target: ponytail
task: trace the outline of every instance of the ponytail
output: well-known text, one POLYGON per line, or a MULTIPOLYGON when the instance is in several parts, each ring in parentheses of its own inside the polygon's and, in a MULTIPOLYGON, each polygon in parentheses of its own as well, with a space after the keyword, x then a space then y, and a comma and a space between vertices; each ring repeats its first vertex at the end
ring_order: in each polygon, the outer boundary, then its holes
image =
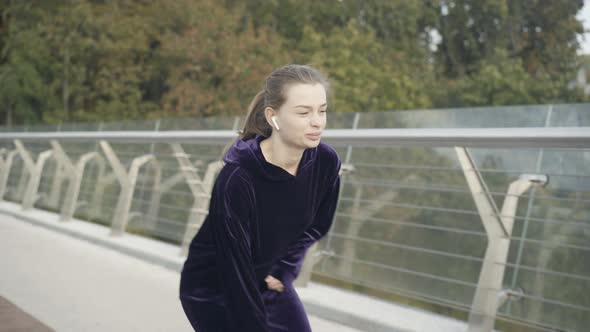
POLYGON ((266 120, 264 115, 265 103, 265 91, 261 89, 255 96, 249 105, 248 108, 246 119, 243 129, 239 131, 239 135, 237 139, 228 143, 224 148, 222 152, 222 159, 236 140, 247 140, 252 138, 259 134, 265 137, 269 137, 272 133, 272 129, 266 120))
POLYGON ((265 90, 263 89, 255 95, 248 108, 246 119, 243 129, 239 132, 239 139, 246 140, 253 138, 258 134, 268 138, 271 135, 272 129, 266 120, 264 113, 266 107, 265 96, 265 90))

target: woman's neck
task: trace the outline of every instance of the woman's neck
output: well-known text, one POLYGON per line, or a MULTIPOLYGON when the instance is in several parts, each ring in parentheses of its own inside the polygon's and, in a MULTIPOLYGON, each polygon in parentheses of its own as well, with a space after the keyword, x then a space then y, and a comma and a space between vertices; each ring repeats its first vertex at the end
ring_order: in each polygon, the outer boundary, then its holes
POLYGON ((291 174, 295 176, 304 151, 299 149, 295 149, 286 145, 277 138, 270 137, 265 139, 260 142, 260 147, 266 161, 277 166, 282 168, 291 174))

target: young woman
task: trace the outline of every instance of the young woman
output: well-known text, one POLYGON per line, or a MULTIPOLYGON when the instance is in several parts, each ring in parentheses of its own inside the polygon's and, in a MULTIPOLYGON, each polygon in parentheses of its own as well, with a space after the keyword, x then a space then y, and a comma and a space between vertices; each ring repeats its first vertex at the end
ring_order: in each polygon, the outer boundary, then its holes
POLYGON ((189 253, 182 270, 180 285, 180 298, 184 311, 196 332, 252 332, 285 331, 305 332, 311 330, 304 308, 292 284, 300 272, 307 249, 326 234, 331 226, 339 194, 341 161, 336 151, 319 140, 326 125, 327 117, 326 78, 310 65, 287 65, 272 72, 265 82, 264 87, 251 102, 244 129, 222 158, 225 164, 216 178, 206 219, 191 243, 189 253))

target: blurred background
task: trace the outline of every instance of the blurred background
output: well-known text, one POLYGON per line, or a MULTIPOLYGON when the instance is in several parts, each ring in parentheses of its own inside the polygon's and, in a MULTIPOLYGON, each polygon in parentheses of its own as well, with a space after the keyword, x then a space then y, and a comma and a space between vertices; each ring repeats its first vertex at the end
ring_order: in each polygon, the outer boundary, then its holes
POLYGON ((157 0, 77 0, 1 0, 0 5, 0 125, 8 125, 121 120, 187 116, 240 115, 272 69, 287 63, 309 63, 325 71, 333 83, 331 110, 338 112, 374 112, 396 110, 582 102, 589 101, 586 79, 588 43, 583 24, 589 21, 583 0, 528 1, 484 0, 369 0, 334 0, 322 1, 300 0, 269 1, 157 0))

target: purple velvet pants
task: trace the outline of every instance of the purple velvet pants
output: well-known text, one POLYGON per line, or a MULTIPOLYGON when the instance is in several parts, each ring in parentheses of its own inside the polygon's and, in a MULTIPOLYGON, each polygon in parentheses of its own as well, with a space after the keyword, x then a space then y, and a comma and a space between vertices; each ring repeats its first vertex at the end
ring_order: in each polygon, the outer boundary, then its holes
MULTIPOLYGON (((267 289, 262 292, 262 295, 268 315, 270 331, 275 332, 289 331, 294 332, 311 332, 311 328, 302 303, 292 284, 286 285, 283 292, 279 292, 267 289)), ((195 301, 185 298, 181 298, 181 303, 185 313, 195 332, 234 332, 233 328, 229 322, 226 313, 225 307, 219 304, 211 302, 201 302, 195 301)), ((246 332, 260 332, 258 331, 243 331, 246 332)))

